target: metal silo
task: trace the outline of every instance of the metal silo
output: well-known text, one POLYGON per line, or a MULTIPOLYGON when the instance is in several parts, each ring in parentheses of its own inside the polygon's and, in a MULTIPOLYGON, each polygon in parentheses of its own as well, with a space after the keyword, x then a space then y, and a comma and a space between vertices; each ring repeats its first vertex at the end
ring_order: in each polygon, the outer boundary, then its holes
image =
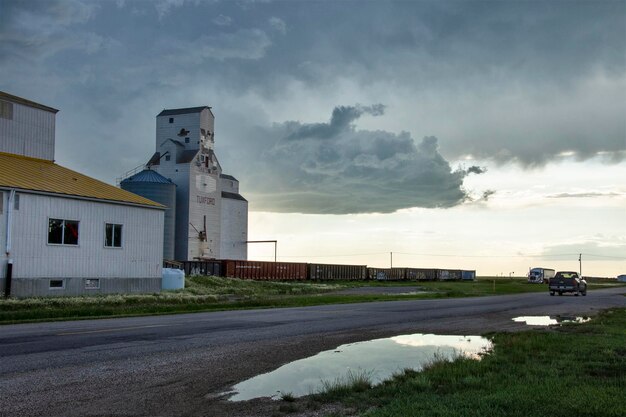
POLYGON ((174 260, 175 229, 176 209, 176 186, 173 182, 156 172, 148 169, 146 169, 121 181, 120 187, 125 190, 134 193, 159 203, 167 207, 164 214, 164 230, 163 253, 163 258, 167 260, 174 260))

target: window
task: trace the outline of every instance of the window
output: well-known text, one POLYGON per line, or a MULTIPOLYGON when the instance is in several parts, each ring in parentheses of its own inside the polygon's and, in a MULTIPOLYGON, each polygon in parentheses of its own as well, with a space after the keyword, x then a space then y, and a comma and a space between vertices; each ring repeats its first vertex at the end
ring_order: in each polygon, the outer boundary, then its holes
POLYGON ((1 190, 0 192, 0 214, 4 213, 3 212, 4 193, 1 190))
POLYGON ((56 280, 50 280, 49 283, 49 289, 64 289, 64 280, 62 279, 58 279, 56 280))
POLYGON ((79 225, 78 221, 58 219, 49 219, 48 244, 71 245, 78 245, 79 225))
POLYGON ((14 196, 14 210, 19 210, 20 204, 20 195, 16 193, 14 196))
POLYGON ((190 138, 189 137, 185 137, 185 143, 189 143, 190 142, 190 138))
POLYGON ((98 279, 84 279, 85 289, 89 290, 90 289, 99 289, 100 287, 100 280, 98 279))
POLYGON ((105 247, 122 248, 122 224, 115 224, 105 223, 105 247))
POLYGON ((166 161, 170 161, 170 156, 168 153, 166 156, 165 154, 165 159, 166 161))
POLYGON ((5 101, 0 101, 0 118, 2 118, 12 120, 13 118, 13 103, 5 101))
POLYGON ((169 122, 170 124, 174 123, 174 118, 169 118, 169 122))

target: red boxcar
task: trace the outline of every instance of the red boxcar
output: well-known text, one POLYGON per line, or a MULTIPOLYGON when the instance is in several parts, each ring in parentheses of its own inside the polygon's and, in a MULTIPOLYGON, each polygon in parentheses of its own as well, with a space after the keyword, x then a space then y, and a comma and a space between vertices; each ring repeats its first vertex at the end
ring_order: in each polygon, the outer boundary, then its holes
POLYGON ((223 260, 222 271, 226 277, 234 278, 258 280, 307 280, 307 263, 301 263, 270 262, 256 261, 230 260, 223 260))

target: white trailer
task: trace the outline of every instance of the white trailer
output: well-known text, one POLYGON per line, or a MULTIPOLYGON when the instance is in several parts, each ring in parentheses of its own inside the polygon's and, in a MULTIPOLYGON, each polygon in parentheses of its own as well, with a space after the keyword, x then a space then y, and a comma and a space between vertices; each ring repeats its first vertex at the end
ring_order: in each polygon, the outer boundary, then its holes
POLYGON ((555 276, 555 270, 548 268, 537 267, 529 269, 528 280, 529 283, 547 283, 549 279, 555 276))

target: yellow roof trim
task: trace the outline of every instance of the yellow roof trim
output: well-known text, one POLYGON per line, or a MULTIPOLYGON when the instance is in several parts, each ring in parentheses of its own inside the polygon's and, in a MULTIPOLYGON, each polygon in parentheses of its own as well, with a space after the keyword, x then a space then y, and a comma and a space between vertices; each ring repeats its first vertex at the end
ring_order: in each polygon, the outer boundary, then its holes
POLYGON ((58 165, 52 161, 24 156, 0 152, 0 187, 14 188, 35 191, 78 197, 102 200, 110 202, 127 203, 138 205, 149 206, 156 208, 164 208, 165 206, 140 196, 58 165))

